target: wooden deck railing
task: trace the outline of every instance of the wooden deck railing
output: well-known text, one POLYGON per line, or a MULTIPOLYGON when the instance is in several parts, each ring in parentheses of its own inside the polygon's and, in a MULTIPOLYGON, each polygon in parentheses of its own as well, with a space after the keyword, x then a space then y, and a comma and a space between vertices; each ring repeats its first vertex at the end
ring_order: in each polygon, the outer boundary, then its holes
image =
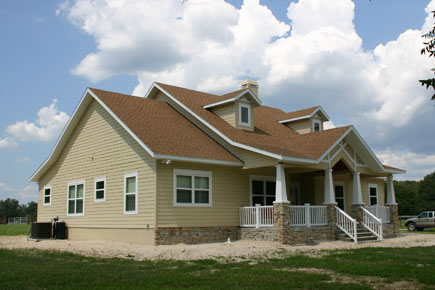
POLYGON ((378 240, 382 240, 383 239, 383 235, 382 220, 378 218, 368 210, 364 207, 361 207, 363 212, 363 218, 362 225, 366 228, 371 232, 377 236, 378 240))
POLYGON ((328 225, 327 206, 310 206, 310 204, 304 204, 306 205, 290 206, 290 226, 304 226, 308 227, 315 226, 328 225))
POLYGON ((340 229, 351 238, 352 238, 355 243, 357 243, 357 225, 358 223, 356 219, 354 219, 345 212, 339 208, 340 207, 335 206, 336 212, 337 221, 336 224, 339 229, 340 229))
POLYGON ((239 211, 240 215, 240 227, 253 227, 257 228, 264 227, 274 227, 274 210, 273 206, 261 206, 257 205, 255 206, 245 207, 241 207, 239 211))
POLYGON ((390 209, 389 207, 374 205, 372 206, 366 206, 366 208, 367 210, 378 218, 382 220, 383 223, 390 223, 390 209))

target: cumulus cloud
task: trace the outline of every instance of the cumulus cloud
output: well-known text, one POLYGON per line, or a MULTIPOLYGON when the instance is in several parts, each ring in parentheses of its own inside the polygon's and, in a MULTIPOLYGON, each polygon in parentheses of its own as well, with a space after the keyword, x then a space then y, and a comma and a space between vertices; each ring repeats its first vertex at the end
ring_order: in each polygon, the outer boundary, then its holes
POLYGON ((57 137, 69 119, 68 115, 64 112, 60 112, 57 107, 57 99, 53 99, 51 104, 47 107, 42 107, 37 114, 39 119, 35 122, 28 122, 27 120, 19 121, 14 124, 10 125, 6 128, 6 132, 11 135, 15 139, 21 141, 34 141, 47 142, 51 141, 57 137))
POLYGON ((435 141, 435 134, 427 134, 417 128, 434 123, 433 108, 430 104, 430 94, 418 83, 418 79, 431 77, 430 68, 435 67, 435 61, 419 54, 422 44, 421 35, 433 26, 433 19, 429 12, 435 9, 435 0, 431 1, 426 9, 428 16, 422 23, 422 30, 406 30, 397 38, 368 51, 363 48, 361 38, 357 33, 353 24, 355 4, 350 0, 300 0, 289 5, 287 13, 291 25, 279 21, 267 6, 261 5, 259 0, 244 0, 240 10, 222 0, 156 1, 127 0, 95 1, 78 0, 72 3, 65 2, 60 9, 62 15, 83 31, 93 37, 96 43, 96 51, 89 53, 72 71, 95 82, 119 74, 129 74, 137 76, 138 84, 132 92, 136 95, 143 95, 154 80, 217 93, 221 93, 237 89, 240 80, 248 76, 258 79, 260 86, 260 95, 265 104, 279 107, 289 111, 321 104, 337 124, 353 123, 372 147, 379 152, 390 146, 394 155, 407 150, 428 156, 435 141))
POLYGON ((36 184, 32 184, 25 186, 22 188, 16 188, 12 186, 10 186, 2 182, 0 182, 0 199, 3 200, 9 198, 18 200, 20 203, 24 203, 25 204, 31 201, 37 201, 37 197, 38 189, 36 184))
POLYGON ((4 137, 6 138, 0 138, 0 149, 5 149, 16 148, 18 145, 16 141, 8 137, 4 137))

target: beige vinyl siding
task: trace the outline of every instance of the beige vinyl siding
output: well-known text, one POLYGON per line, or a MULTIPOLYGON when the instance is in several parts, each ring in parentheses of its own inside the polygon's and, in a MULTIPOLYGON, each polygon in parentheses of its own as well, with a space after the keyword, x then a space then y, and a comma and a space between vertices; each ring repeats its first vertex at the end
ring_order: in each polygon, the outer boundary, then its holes
POLYGON ((180 162, 173 162, 169 165, 157 163, 158 174, 157 175, 157 225, 160 227, 169 227, 176 226, 180 227, 209 226, 239 226, 239 207, 245 206, 249 205, 249 178, 248 171, 240 168, 221 166, 204 165, 180 162), (212 206, 207 207, 191 206, 173 206, 173 169, 201 170, 212 172, 212 206))
POLYGON ((38 221, 48 221, 57 216, 66 222, 68 227, 129 228, 153 228, 155 224, 156 162, 96 101, 92 101, 63 150, 59 158, 54 164, 41 178, 39 184, 38 221), (67 192, 68 182, 85 180, 85 193, 84 216, 67 216, 67 192), (124 174, 138 172, 138 214, 124 215, 124 174), (94 202, 94 178, 106 177, 106 202, 94 202), (42 206, 43 187, 47 185, 52 185, 52 201, 50 206, 42 206))
POLYGON ((211 110, 217 115, 223 119, 228 123, 234 127, 236 127, 236 116, 237 106, 235 103, 232 103, 228 104, 212 108, 211 110))
POLYGON ((312 119, 306 119, 302 120, 288 123, 285 123, 285 125, 291 128, 300 134, 304 134, 311 133, 312 131, 312 119))

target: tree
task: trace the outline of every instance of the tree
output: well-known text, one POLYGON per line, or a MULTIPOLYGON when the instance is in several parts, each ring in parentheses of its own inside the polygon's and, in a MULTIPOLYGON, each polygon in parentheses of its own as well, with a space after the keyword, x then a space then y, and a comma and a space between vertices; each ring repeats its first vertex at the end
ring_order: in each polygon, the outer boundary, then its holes
POLYGON ((7 219, 10 217, 21 217, 25 216, 25 206, 20 205, 18 200, 8 198, 8 199, 4 200, 0 200, 0 217, 4 217, 7 219))
POLYGON ((420 213, 421 209, 421 204, 420 199, 418 193, 418 188, 419 182, 415 181, 394 181, 394 187, 396 195, 396 200, 399 205, 399 215, 416 215, 420 213))
MULTIPOLYGON (((426 46, 425 47, 421 49, 421 55, 429 54, 428 55, 428 57, 435 57, 435 23, 434 26, 431 31, 430 31, 422 36, 422 37, 426 39, 426 41, 422 43, 426 46)), ((420 83, 428 89, 430 87, 435 90, 435 78, 429 78, 431 79, 424 80, 420 80, 420 83)), ((433 17, 434 19, 435 17, 435 11, 432 11, 433 17)), ((432 71, 435 75, 435 68, 431 68, 432 71)), ((431 99, 435 101, 435 94, 434 94, 431 99)))
POLYGON ((33 201, 29 202, 25 210, 26 216, 29 220, 34 221, 36 220, 37 212, 37 203, 33 201))
POLYGON ((422 210, 435 210, 435 172, 432 173, 428 175, 426 175, 422 181, 420 181, 419 185, 419 189, 418 189, 421 201, 422 210))

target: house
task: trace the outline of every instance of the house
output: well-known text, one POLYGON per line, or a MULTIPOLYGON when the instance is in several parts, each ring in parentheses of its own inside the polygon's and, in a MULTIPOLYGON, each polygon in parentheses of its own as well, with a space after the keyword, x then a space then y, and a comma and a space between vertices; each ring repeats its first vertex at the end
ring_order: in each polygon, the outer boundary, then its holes
POLYGON ((69 239, 106 239, 148 244, 200 243, 242 238, 273 240, 291 244, 315 240, 335 240, 340 232, 357 242, 361 237, 360 232, 362 228, 378 239, 396 236, 398 232, 398 220, 393 183, 393 174, 401 174, 405 171, 381 163, 353 126, 324 130, 323 123, 330 118, 320 106, 292 112, 261 105, 256 81, 244 80, 240 90, 223 95, 215 95, 154 82, 144 98, 89 88, 85 92, 50 155, 32 176, 30 180, 39 183, 38 221, 51 221, 55 216, 67 223, 69 239))

